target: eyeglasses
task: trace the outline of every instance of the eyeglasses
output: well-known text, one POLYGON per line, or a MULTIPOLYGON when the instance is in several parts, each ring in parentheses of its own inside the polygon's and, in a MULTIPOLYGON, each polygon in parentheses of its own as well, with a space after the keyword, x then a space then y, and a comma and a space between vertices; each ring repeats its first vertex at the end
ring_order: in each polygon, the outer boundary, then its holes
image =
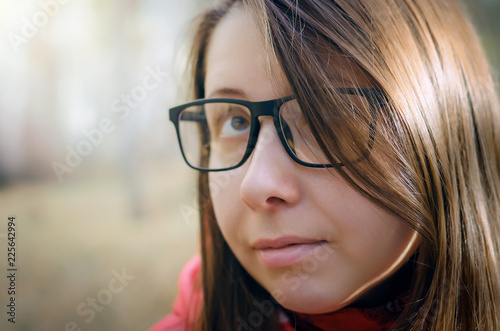
MULTIPOLYGON (((318 168, 342 167, 342 162, 330 163, 314 134, 295 97, 292 95, 272 100, 256 102, 225 98, 201 99, 170 109, 170 119, 174 124, 183 157, 191 168, 203 171, 221 171, 234 169, 244 164, 251 154, 256 145, 260 129, 259 116, 271 116, 280 141, 290 157, 296 162, 304 166, 318 168)), ((344 98, 340 104, 345 108, 341 113, 333 109, 327 109, 333 120, 332 138, 344 155, 350 155, 352 161, 360 161, 368 156, 373 145, 375 134, 376 110, 385 103, 386 98, 381 90, 366 88, 339 88, 335 90, 344 98), (353 122, 346 117, 355 117, 359 120, 353 122)))

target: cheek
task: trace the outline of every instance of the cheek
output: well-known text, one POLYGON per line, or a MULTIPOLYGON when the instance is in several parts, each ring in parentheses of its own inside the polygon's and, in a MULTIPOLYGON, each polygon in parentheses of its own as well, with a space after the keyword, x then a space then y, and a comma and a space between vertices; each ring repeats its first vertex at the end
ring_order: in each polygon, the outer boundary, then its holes
POLYGON ((371 286, 387 277, 394 272, 411 256, 418 246, 418 239, 414 231, 408 228, 400 219, 376 206, 342 181, 337 179, 334 184, 325 180, 325 185, 318 184, 315 189, 322 194, 314 194, 316 210, 320 210, 335 231, 335 239, 338 240, 339 247, 335 256, 339 259, 325 264, 325 275, 335 275, 346 291, 350 300, 371 286))
POLYGON ((368 274, 374 275, 383 273, 387 270, 392 268, 394 264, 399 264, 401 259, 409 257, 412 254, 408 250, 409 245, 415 233, 398 220, 386 214, 386 217, 374 217, 357 230, 358 235, 351 236, 352 242, 356 244, 352 246, 351 252, 359 262, 360 266, 368 274))
POLYGON ((225 238, 234 238, 234 233, 236 230, 236 221, 242 209, 242 206, 239 191, 241 181, 238 175, 237 168, 233 171, 215 172, 209 174, 209 182, 210 194, 213 204, 215 216, 221 230, 225 238))
POLYGON ((418 239, 415 232, 407 227, 398 219, 373 206, 365 206, 364 211, 360 207, 359 213, 362 213, 361 217, 354 219, 354 223, 349 225, 346 229, 344 252, 348 261, 351 261, 352 273, 350 280, 346 280, 346 286, 351 286, 354 291, 350 296, 349 301, 354 299, 375 285, 379 283, 391 275, 403 265, 414 252, 418 244, 418 239))
POLYGON ((366 266, 376 261, 380 262, 385 259, 392 260, 402 252, 409 242, 414 232, 395 216, 383 210, 365 198, 341 179, 337 177, 328 181, 324 180, 324 186, 316 186, 316 188, 321 187, 320 194, 313 193, 317 209, 322 211, 338 233, 338 237, 349 256, 354 260, 362 260, 366 266))

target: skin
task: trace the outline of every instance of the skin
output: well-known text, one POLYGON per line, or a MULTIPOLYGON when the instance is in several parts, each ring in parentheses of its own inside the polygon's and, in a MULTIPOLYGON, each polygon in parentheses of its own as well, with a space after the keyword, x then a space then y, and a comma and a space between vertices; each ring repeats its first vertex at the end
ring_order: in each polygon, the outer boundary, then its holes
MULTIPOLYGON (((414 252, 418 245, 418 236, 398 219, 367 200, 351 187, 339 176, 324 169, 308 168, 295 163, 288 155, 281 144, 270 117, 262 117, 259 140, 251 158, 241 167, 232 171, 210 173, 209 179, 216 218, 225 239, 244 268, 287 309, 304 313, 323 313, 335 311, 348 305, 370 292, 396 272, 414 252), (292 265, 283 267, 271 267, 263 264, 253 244, 260 239, 272 239, 292 235, 326 241, 311 256, 292 265)), ((258 101, 278 98, 290 93, 291 89, 275 60, 269 61, 262 45, 262 39, 249 14, 243 8, 230 12, 217 26, 212 36, 207 55, 205 87, 208 97, 227 97, 258 101)), ((349 67, 350 77, 356 77, 358 87, 370 87, 369 83, 359 71, 336 57, 334 68, 349 67)), ((339 81, 346 82, 339 71, 339 81)))

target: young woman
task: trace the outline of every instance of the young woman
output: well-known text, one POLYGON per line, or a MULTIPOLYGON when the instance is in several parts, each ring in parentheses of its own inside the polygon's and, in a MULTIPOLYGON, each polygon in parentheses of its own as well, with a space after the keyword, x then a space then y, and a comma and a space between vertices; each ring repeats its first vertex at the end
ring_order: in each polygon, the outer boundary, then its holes
POLYGON ((195 36, 191 61, 194 97, 198 100, 169 110, 187 164, 200 171, 201 255, 188 263, 180 277, 180 291, 172 313, 151 330, 500 330, 500 110, 491 75, 478 39, 455 0, 300 0, 225 0, 202 15, 195 36))

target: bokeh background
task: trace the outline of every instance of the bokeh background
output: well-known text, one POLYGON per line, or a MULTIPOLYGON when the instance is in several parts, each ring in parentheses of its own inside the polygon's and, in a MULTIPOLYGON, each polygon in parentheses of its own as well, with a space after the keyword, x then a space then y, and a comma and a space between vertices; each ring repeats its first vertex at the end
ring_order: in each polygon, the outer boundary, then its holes
MULTIPOLYGON (((195 173, 183 164, 172 125, 168 122, 167 109, 180 101, 178 85, 182 83, 183 46, 189 21, 213 1, 191 0, 0 0, 0 308, 0 330, 69 330, 73 324, 84 330, 145 330, 169 312, 177 291, 176 282, 181 267, 197 250, 197 231, 195 173), (17 267, 16 324, 7 323, 7 220, 9 216, 16 216, 17 267), (110 283, 117 273, 127 275, 120 291, 110 292, 120 284, 110 283)), ((497 82, 500 75, 500 0, 464 0, 487 50, 497 82)))

